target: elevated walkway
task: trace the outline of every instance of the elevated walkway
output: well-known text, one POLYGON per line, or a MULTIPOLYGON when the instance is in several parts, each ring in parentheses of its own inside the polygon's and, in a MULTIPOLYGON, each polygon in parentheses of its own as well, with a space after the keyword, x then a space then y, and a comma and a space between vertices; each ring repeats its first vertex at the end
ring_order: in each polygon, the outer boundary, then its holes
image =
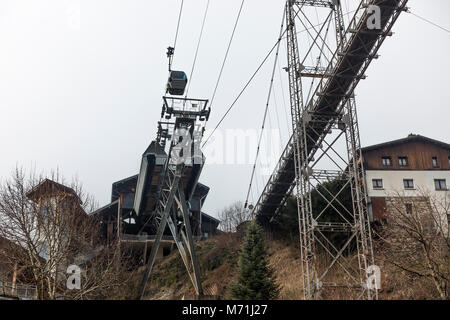
MULTIPOLYGON (((323 77, 310 101, 306 105, 308 106, 301 116, 301 121, 306 123, 306 133, 309 159, 311 160, 335 122, 342 117, 341 111, 343 107, 353 94, 354 90, 372 61, 377 55, 378 50, 385 39, 390 33, 391 28, 400 14, 406 7, 407 0, 372 0, 364 2, 358 9, 345 34, 345 41, 342 51, 336 51, 326 71, 327 77, 323 77), (381 9, 381 30, 371 30, 366 27, 369 16, 366 5, 378 5, 381 9)), ((273 173, 269 179, 255 207, 254 212, 259 219, 270 221, 272 217, 276 216, 285 204, 293 189, 295 180, 294 153, 293 137, 291 137, 273 173)))

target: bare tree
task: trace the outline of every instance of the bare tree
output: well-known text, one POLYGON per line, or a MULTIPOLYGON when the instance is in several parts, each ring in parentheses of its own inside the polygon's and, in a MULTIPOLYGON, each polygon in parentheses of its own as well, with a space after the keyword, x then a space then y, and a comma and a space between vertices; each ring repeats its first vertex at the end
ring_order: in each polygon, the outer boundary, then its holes
POLYGON ((224 209, 219 213, 220 227, 222 231, 229 232, 235 232, 238 226, 247 221, 251 221, 251 211, 244 208, 242 202, 237 202, 224 209))
POLYGON ((448 220, 449 210, 449 196, 448 192, 440 197, 433 196, 421 189, 416 197, 410 197, 398 192, 394 195, 386 199, 388 220, 379 235, 381 239, 381 256, 385 262, 393 265, 411 276, 431 280, 441 299, 449 299, 450 259, 449 224, 448 220))
POLYGON ((121 283, 117 275, 123 268, 119 244, 104 248, 101 241, 99 224, 97 220, 85 212, 91 212, 95 206, 93 198, 84 193, 80 184, 76 180, 68 187, 63 184, 64 180, 57 174, 50 174, 50 179, 33 173, 27 176, 23 169, 16 168, 11 178, 3 182, 0 186, 0 236, 9 240, 11 244, 5 251, 6 258, 13 264, 17 264, 26 268, 31 275, 29 281, 36 286, 38 299, 71 298, 75 299, 104 297, 105 290, 111 293, 113 288, 117 288, 121 283), (74 290, 68 290, 66 283, 68 277, 67 266, 77 264, 81 269, 81 288, 74 290))

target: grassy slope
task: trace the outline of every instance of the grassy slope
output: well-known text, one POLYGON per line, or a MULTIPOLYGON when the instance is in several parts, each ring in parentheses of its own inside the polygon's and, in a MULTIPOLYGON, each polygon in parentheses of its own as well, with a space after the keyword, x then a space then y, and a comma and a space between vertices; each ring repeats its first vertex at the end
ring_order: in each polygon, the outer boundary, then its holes
MULTIPOLYGON (((196 244, 196 251, 198 256, 201 272, 203 287, 206 295, 213 295, 221 299, 229 298, 228 288, 230 283, 236 276, 238 257, 241 242, 243 234, 222 234, 196 244)), ((193 297, 194 291, 177 250, 156 264, 148 287, 146 299, 189 299, 193 297)), ((280 299, 289 300, 303 299, 301 287, 301 265, 299 249, 293 244, 288 245, 287 242, 273 239, 265 239, 268 247, 270 265, 274 270, 281 288, 280 299)), ((392 266, 376 261, 382 271, 382 288, 379 299, 434 299, 438 298, 434 288, 427 279, 412 278, 392 266)), ((325 299, 348 299, 352 297, 345 293, 339 294, 330 293, 321 297, 325 299)), ((333 275, 337 277, 345 276, 340 272, 333 275)))
MULTIPOLYGON (((228 288, 230 283, 236 276, 239 250, 243 234, 222 234, 196 244, 196 250, 198 257, 205 294, 217 296, 222 299, 229 298, 228 288)), ((178 252, 174 251, 171 255, 155 265, 155 271, 152 275, 146 297, 148 299, 179 299, 192 297, 194 291, 178 252)), ((269 252, 270 264, 275 271, 278 281, 282 287, 280 299, 298 299, 301 292, 299 288, 300 278, 300 257, 298 251, 285 245, 281 241, 270 241, 269 252)))

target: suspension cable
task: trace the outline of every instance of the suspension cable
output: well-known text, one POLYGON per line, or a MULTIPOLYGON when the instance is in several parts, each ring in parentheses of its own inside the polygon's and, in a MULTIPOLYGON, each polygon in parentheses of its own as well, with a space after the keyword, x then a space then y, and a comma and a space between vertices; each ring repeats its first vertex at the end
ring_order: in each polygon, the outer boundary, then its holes
MULTIPOLYGON (((272 53, 273 51, 284 38, 285 33, 287 32, 287 27, 282 33, 277 41, 270 50, 261 63, 240 92, 231 105, 227 110, 218 123, 211 133, 202 145, 202 149, 203 148, 212 136, 235 105, 247 88, 253 80, 260 70, 272 53)), ((298 15, 298 13, 296 13, 296 18, 298 15)))
MULTIPOLYGON (((177 42, 178 38, 179 32, 180 23, 182 15, 184 3, 184 0, 182 0, 181 3, 179 12, 177 25, 174 42, 173 49, 177 48, 176 47, 177 42)), ((173 62, 174 57, 174 53, 173 52, 170 63, 171 65, 173 62)))
POLYGON ((283 15, 279 39, 277 42, 277 48, 275 56, 275 59, 272 71, 268 95, 265 108, 262 125, 255 158, 255 162, 254 162, 247 194, 245 203, 243 208, 247 208, 248 200, 254 177, 256 168, 257 161, 259 156, 261 143, 265 127, 266 118, 268 113, 268 109, 272 92, 275 73, 278 62, 279 52, 281 41, 280 41, 282 37, 283 33, 286 10, 283 10, 283 15))
POLYGON ((278 72, 280 80, 280 84, 282 95, 282 100, 284 108, 285 117, 286 121, 286 125, 289 137, 291 134, 290 130, 291 126, 289 124, 289 123, 286 100, 285 97, 284 84, 282 79, 282 75, 281 68, 278 61, 278 72))
POLYGON ((242 0, 238 14, 236 18, 233 30, 231 36, 222 64, 217 81, 215 87, 211 100, 210 105, 210 107, 212 107, 216 94, 221 78, 228 56, 235 33, 241 14, 245 0, 242 0))
POLYGON ((203 34, 205 24, 208 13, 209 8, 210 0, 207 0, 207 2, 204 14, 199 37, 196 49, 192 66, 189 79, 188 86, 186 90, 186 98, 187 98, 191 83, 192 83, 193 74, 194 72, 197 59, 200 46, 203 34))
POLYGON ((221 118, 217 125, 216 126, 208 137, 202 145, 202 149, 210 139, 215 132, 232 109, 243 94, 255 77, 266 62, 272 53, 281 41, 282 40, 282 36, 286 33, 287 29, 285 29, 282 34, 282 35, 276 42, 267 54, 256 70, 252 75, 243 88, 239 93, 233 102, 221 118))
POLYGON ((425 22, 429 23, 429 24, 434 26, 448 33, 450 33, 450 30, 438 24, 423 17, 418 15, 413 12, 409 11, 411 10, 409 8, 406 12, 420 19, 425 22))

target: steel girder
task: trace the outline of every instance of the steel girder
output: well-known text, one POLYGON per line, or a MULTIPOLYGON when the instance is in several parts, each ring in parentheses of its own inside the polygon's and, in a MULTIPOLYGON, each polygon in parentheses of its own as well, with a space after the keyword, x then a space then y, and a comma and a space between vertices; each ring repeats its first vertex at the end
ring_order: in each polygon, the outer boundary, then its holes
POLYGON ((162 147, 168 145, 168 156, 159 180, 156 205, 146 223, 152 223, 156 228, 156 237, 147 264, 147 268, 140 289, 139 298, 142 299, 155 261, 157 252, 166 227, 168 227, 182 259, 197 295, 203 295, 203 291, 200 276, 200 272, 195 252, 193 236, 190 221, 190 211, 187 204, 195 188, 205 159, 200 150, 200 145, 204 130, 204 126, 209 117, 210 110, 206 108, 209 100, 167 97, 163 97, 164 103, 161 116, 168 120, 175 118, 172 122, 160 123, 158 133, 159 140, 155 141, 162 147), (195 167, 199 170, 193 177, 187 177, 195 167), (162 128, 162 124, 166 125, 166 128, 162 128))
POLYGON ((145 293, 146 286, 153 268, 156 256, 167 224, 171 232, 173 239, 176 244, 182 259, 197 295, 202 295, 203 293, 200 277, 198 263, 195 253, 194 244, 190 223, 189 215, 190 215, 186 202, 182 180, 181 181, 184 164, 178 165, 169 165, 166 176, 165 184, 161 192, 161 196, 156 211, 156 217, 158 226, 156 235, 147 264, 147 268, 141 286, 139 297, 141 300, 145 293))

